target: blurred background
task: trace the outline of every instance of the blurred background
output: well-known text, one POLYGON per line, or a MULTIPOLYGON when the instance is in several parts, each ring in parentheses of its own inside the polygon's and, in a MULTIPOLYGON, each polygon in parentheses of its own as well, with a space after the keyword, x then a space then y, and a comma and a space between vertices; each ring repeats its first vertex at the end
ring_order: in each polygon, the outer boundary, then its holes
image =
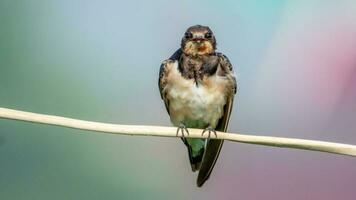
MULTIPOLYGON (((216 35, 219 50, 227 55, 233 64, 238 75, 239 89, 228 131, 246 134, 302 138, 356 144, 356 1, 300 0, 239 1, 235 0, 217 1, 124 1, 74 0, 49 1, 0 0, 0 106, 28 111, 110 123, 152 125, 171 125, 159 95, 157 83, 160 62, 167 58, 179 47, 185 28, 197 24, 209 25, 216 35)), ((212 175, 203 188, 196 188, 196 174, 191 173, 186 148, 179 139, 173 138, 117 136, 0 119, 0 198, 5 200, 42 199, 270 199, 287 199, 291 200, 308 199, 334 199, 353 200, 356 196, 356 159, 352 157, 305 151, 226 142, 212 175)))

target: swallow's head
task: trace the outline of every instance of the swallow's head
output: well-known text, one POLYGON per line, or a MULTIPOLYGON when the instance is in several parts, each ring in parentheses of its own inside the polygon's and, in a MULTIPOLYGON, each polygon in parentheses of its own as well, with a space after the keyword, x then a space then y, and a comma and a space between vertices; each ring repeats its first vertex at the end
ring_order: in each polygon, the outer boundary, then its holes
POLYGON ((199 55, 206 55, 214 53, 216 48, 216 42, 214 34, 208 26, 195 25, 188 28, 185 33, 182 39, 181 46, 182 49, 185 54, 190 55, 196 56, 199 55))

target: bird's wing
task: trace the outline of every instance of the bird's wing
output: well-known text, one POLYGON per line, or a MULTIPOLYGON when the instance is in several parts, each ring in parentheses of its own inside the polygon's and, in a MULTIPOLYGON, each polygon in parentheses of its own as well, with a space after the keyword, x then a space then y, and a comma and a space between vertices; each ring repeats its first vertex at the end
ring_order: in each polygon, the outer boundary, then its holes
POLYGON ((161 97, 163 100, 165 104, 166 109, 169 115, 169 102, 167 98, 166 97, 165 90, 164 90, 167 83, 167 70, 170 66, 171 65, 179 59, 182 53, 181 49, 178 49, 170 58, 162 62, 159 72, 159 77, 158 84, 161 97))
POLYGON ((159 76, 158 84, 161 97, 165 104, 166 109, 169 115, 169 102, 164 91, 164 89, 167 83, 166 77, 167 75, 167 69, 168 65, 170 62, 170 60, 167 60, 163 61, 160 67, 159 76))
MULTIPOLYGON (((227 98, 227 102, 224 107, 224 112, 223 116, 219 120, 219 121, 215 130, 218 131, 226 132, 228 125, 232 109, 234 96, 236 92, 236 88, 237 86, 236 81, 232 67, 232 66, 227 57, 222 54, 218 54, 220 61, 220 65, 221 69, 225 72, 225 76, 230 80, 231 84, 231 88, 229 88, 229 93, 227 98)), ((212 139, 208 140, 202 162, 197 179, 197 183, 198 187, 201 187, 209 177, 211 173, 218 158, 221 149, 223 144, 223 140, 218 140, 212 139)))

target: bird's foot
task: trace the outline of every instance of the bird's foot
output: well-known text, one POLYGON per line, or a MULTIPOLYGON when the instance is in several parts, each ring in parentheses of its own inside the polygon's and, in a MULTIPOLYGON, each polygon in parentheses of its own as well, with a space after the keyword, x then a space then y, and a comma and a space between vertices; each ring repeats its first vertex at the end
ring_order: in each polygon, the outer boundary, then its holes
POLYGON ((180 123, 180 124, 177 129, 176 135, 177 137, 179 136, 179 132, 181 132, 181 137, 184 138, 185 138, 185 132, 188 136, 189 134, 189 132, 184 123, 180 123))
POLYGON ((215 133, 214 134, 217 139, 217 134, 215 130, 215 129, 210 126, 206 128, 205 128, 203 132, 202 133, 202 137, 206 131, 207 133, 208 131, 208 139, 212 138, 211 137, 211 133, 215 133))

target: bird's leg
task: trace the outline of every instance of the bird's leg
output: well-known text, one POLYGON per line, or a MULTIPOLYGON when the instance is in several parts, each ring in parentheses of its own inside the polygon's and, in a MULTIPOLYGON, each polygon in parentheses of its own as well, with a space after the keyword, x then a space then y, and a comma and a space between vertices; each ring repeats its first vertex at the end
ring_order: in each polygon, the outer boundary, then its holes
POLYGON ((188 136, 189 134, 189 132, 184 123, 181 122, 177 129, 176 136, 180 135, 179 134, 180 131, 181 133, 182 138, 185 138, 185 133, 184 133, 185 131, 188 136))
POLYGON ((211 137, 211 133, 212 131, 217 139, 217 134, 214 128, 213 128, 209 125, 207 128, 206 127, 202 133, 202 137, 206 131, 207 133, 208 131, 208 139, 212 138, 211 137))

